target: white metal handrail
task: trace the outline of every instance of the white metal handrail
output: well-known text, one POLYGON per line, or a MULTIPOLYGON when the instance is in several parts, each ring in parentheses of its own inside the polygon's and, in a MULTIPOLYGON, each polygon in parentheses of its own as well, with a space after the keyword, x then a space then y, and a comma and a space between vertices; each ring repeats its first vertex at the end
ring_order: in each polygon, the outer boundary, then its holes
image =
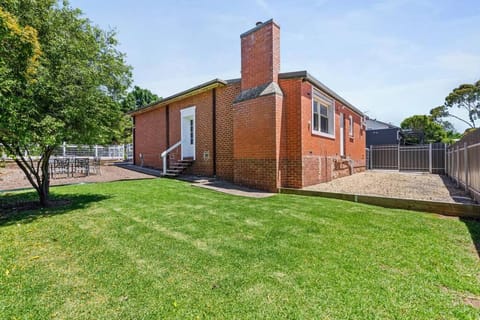
POLYGON ((163 152, 162 151, 161 155, 163 162, 163 174, 166 174, 167 170, 167 156, 168 154, 179 146, 181 145, 181 141, 179 141, 163 152))

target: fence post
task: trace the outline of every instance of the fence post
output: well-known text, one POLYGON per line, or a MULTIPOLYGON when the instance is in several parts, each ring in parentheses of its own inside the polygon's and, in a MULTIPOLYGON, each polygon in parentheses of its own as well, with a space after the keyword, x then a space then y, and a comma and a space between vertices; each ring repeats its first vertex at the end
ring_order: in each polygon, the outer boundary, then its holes
POLYGON ((63 157, 66 157, 66 142, 63 142, 63 153, 62 151, 63 157))
POLYGON ((459 163, 459 159, 460 147, 461 146, 457 145, 456 156, 457 157, 456 162, 456 182, 457 186, 458 186, 460 182, 459 171, 460 173, 459 163))
POLYGON ((98 158, 98 145, 96 145, 94 146, 95 150, 95 158, 98 158))
POLYGON ((465 179, 465 191, 469 192, 468 191, 469 189, 469 178, 468 171, 469 173, 468 162, 468 149, 467 142, 464 142, 464 161, 465 179))
POLYGON ((397 149, 397 164, 398 170, 399 172, 401 168, 400 163, 400 158, 401 160, 400 153, 400 144, 398 144, 397 149))
POLYGON ((429 146, 429 173, 432 173, 432 143, 430 143, 429 146))
POLYGON ((447 175, 447 145, 445 144, 443 144, 444 148, 444 174, 447 175))
POLYGON ((373 169, 373 147, 374 146, 370 145, 370 169, 374 170, 373 169))

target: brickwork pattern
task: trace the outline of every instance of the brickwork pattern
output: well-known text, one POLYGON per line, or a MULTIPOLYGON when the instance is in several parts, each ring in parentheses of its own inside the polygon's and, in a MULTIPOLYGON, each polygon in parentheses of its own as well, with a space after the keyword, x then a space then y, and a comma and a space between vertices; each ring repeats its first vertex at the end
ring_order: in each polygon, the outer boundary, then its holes
POLYGON ((278 192, 277 177, 277 159, 260 159, 256 158, 252 159, 243 158, 241 159, 234 159, 234 183, 265 191, 274 192, 278 192))
POLYGON ((279 83, 284 95, 283 100, 282 124, 281 128, 282 132, 281 135, 282 141, 280 147, 280 171, 281 173, 280 182, 281 186, 302 188, 302 166, 301 143, 301 91, 302 79, 281 79, 279 83))
POLYGON ((312 85, 306 81, 302 85, 302 99, 301 125, 302 137, 303 175, 303 187, 318 183, 324 182, 350 173, 350 169, 345 169, 331 164, 341 161, 340 150, 340 113, 344 113, 344 150, 346 158, 353 160, 355 167, 353 172, 358 172, 364 170, 365 162, 365 130, 361 126, 361 116, 339 102, 335 100, 335 137, 331 138, 313 134, 311 130, 312 120, 312 100, 311 95, 312 89, 312 85), (351 114, 354 123, 353 134, 352 138, 349 134, 349 123, 348 119, 351 114), (317 169, 318 161, 323 169, 321 169, 319 178, 317 180, 311 177, 317 169), (310 159, 306 160, 305 159, 312 156, 328 160, 317 160, 316 162, 310 159), (329 167, 331 172, 327 173, 329 167))
POLYGON ((270 22, 259 29, 246 35, 241 38, 241 55, 242 59, 241 64, 242 90, 253 88, 271 82, 278 82, 278 74, 280 70, 280 29, 274 22, 270 22))
POLYGON ((234 105, 234 123, 233 127, 234 137, 234 182, 240 184, 252 187, 257 187, 265 186, 264 190, 271 191, 279 186, 277 177, 278 171, 278 145, 281 139, 277 138, 278 129, 277 131, 277 125, 281 116, 282 101, 282 97, 277 95, 269 95, 249 100, 243 101, 234 105), (269 164, 264 167, 258 167, 259 164, 269 164))
POLYGON ((141 153, 143 156, 143 162, 145 166, 160 168, 162 167, 162 161, 160 155, 167 147, 165 138, 166 128, 166 115, 165 108, 156 109, 144 114, 137 115, 135 118, 135 162, 138 166, 142 163, 140 155, 141 153))
POLYGON ((235 98, 240 92, 240 82, 236 82, 224 87, 217 89, 216 134, 216 172, 218 178, 233 181, 234 174, 233 151, 233 106, 232 104, 235 98))

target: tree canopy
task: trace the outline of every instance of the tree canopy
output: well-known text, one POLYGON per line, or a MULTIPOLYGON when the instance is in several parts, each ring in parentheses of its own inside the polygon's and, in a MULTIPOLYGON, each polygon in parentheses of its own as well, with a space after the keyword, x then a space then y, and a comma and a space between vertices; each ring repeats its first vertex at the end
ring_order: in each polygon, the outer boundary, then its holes
POLYGON ((145 106, 149 104, 157 101, 161 99, 155 94, 150 91, 151 90, 141 88, 138 86, 134 86, 132 90, 128 93, 126 97, 122 102, 122 108, 124 112, 132 111, 145 106))
POLYGON ((476 128, 476 121, 480 119, 480 80, 473 84, 463 84, 456 88, 446 97, 443 105, 434 108, 429 112, 434 119, 439 119, 447 117, 452 117, 466 124, 471 128, 476 128), (466 117, 459 116, 453 113, 453 109, 458 109, 464 113, 466 113, 466 117))
POLYGON ((130 84, 131 72, 124 59, 124 54, 118 51, 115 32, 102 30, 83 17, 80 10, 71 8, 68 2, 59 3, 54 0, 10 0, 1 2, 0 8, 1 30, 0 68, 11 71, 1 75, 0 82, 11 84, 0 91, 0 141, 9 155, 13 157, 39 195, 42 205, 48 205, 49 191, 49 159, 55 148, 65 141, 88 144, 109 142, 122 119, 121 103, 130 84))
POLYGON ((408 136, 407 143, 429 143, 440 142, 444 141, 447 137, 447 133, 445 129, 440 124, 435 122, 430 116, 426 115, 414 115, 403 120, 401 124, 401 128, 405 130, 411 130, 420 134, 412 135, 408 136))

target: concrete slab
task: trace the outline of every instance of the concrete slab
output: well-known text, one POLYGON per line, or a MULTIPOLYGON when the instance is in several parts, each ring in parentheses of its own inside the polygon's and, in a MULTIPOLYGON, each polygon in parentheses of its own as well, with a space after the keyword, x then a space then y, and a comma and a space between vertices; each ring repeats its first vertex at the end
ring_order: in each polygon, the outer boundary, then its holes
POLYGON ((196 182, 192 183, 192 186, 195 186, 233 195, 246 197, 257 198, 264 198, 273 196, 276 193, 271 193, 245 187, 236 185, 232 183, 226 181, 220 180, 214 180, 200 179, 196 182))

